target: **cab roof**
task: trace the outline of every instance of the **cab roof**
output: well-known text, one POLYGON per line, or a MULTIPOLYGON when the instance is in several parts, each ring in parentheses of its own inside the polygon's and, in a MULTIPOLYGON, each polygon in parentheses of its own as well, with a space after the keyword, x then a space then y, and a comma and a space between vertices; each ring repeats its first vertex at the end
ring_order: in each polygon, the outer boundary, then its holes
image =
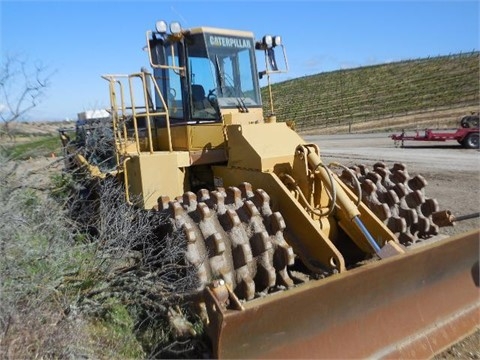
POLYGON ((192 34, 208 33, 212 34, 223 35, 232 36, 247 37, 254 38, 254 36, 253 32, 240 30, 225 29, 221 28, 207 27, 194 27, 196 28, 187 29, 188 32, 192 34))

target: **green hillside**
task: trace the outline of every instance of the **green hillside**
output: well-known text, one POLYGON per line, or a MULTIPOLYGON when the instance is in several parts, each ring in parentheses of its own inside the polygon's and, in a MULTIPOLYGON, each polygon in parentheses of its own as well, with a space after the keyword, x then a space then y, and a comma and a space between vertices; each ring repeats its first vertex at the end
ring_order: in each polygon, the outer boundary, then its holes
MULTIPOLYGON (((354 124, 419 111, 441 109, 464 106, 475 106, 479 104, 480 82, 480 52, 476 52, 405 61, 317 74, 274 84, 272 86, 275 113, 278 121, 294 120, 298 130, 307 130, 316 128, 354 124)), ((269 113, 270 106, 267 87, 262 89, 265 113, 269 113)))

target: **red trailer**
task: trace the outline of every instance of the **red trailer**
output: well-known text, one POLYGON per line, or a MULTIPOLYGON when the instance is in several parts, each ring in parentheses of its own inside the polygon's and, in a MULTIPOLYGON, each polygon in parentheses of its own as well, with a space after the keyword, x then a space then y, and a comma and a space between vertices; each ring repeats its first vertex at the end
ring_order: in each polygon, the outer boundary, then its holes
POLYGON ((422 136, 417 129, 414 135, 408 135, 404 129, 400 135, 394 134, 389 137, 395 141, 395 145, 401 144, 402 148, 404 145, 404 141, 439 141, 443 142, 448 141, 455 140, 465 148, 470 149, 479 149, 479 136, 478 115, 466 116, 460 122, 461 127, 457 129, 447 130, 437 130, 425 129, 424 133, 422 136))

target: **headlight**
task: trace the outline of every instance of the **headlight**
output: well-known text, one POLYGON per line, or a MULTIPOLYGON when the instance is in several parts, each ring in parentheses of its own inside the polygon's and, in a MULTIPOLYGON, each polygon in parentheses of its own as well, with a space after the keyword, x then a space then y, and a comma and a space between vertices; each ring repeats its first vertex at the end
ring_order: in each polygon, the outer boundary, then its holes
POLYGON ((156 22, 155 27, 157 32, 163 34, 167 32, 167 23, 165 21, 161 20, 156 22))
POLYGON ((282 43, 281 36, 277 36, 279 35, 273 37, 273 44, 274 48, 276 46, 280 46, 282 43))
POLYGON ((270 35, 265 35, 262 40, 264 46, 266 46, 268 48, 272 47, 273 41, 272 36, 270 35))
POLYGON ((170 25, 170 32, 174 35, 180 34, 181 32, 181 26, 179 22, 172 22, 170 25))

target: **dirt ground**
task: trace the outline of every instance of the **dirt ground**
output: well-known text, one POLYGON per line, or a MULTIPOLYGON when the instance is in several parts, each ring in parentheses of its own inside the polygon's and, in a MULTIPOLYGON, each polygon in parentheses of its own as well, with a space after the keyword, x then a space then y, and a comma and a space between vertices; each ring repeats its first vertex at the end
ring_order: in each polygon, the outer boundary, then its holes
MULTIPOLYGON (((480 212, 480 151, 463 149, 455 142, 438 143, 406 142, 404 147, 395 147, 394 141, 389 138, 390 133, 374 134, 316 135, 305 135, 304 140, 319 145, 322 159, 324 163, 339 162, 347 166, 363 164, 371 168, 373 164, 379 161, 386 163, 390 167, 395 163, 405 163, 410 176, 421 175, 427 180, 428 184, 425 189, 425 193, 428 197, 437 199, 441 210, 450 210, 455 217, 480 212)), ((435 357, 434 360, 445 359, 480 359, 480 328, 476 332, 435 357)), ((480 228, 480 218, 456 222, 454 226, 440 228, 440 236, 449 236, 480 228)))

